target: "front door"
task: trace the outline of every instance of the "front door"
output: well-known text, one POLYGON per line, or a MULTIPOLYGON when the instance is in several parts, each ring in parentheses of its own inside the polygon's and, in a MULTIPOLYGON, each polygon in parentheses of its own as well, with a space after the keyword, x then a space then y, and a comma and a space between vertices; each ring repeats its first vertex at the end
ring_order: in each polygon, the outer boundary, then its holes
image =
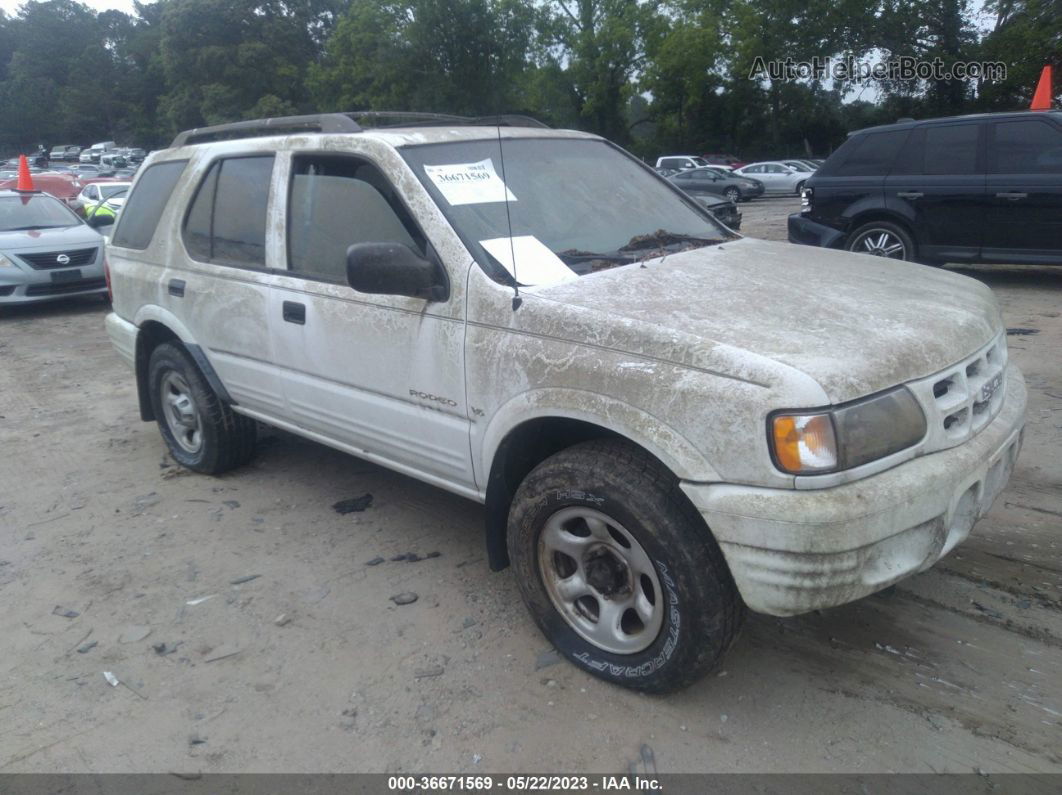
POLYGON ((288 274, 278 277, 271 317, 279 375, 284 385, 289 421, 300 428, 369 459, 464 493, 474 489, 465 394, 463 276, 445 301, 361 293, 347 285, 345 256, 351 244, 384 242, 402 244, 424 258, 433 256, 430 242, 381 168, 366 158, 343 154, 316 152, 290 155, 286 188, 285 254, 288 274))
POLYGON ((985 227, 982 255, 985 259, 997 261, 1062 263, 1062 129, 1044 118, 1033 118, 1010 121, 1001 121, 990 125, 988 174, 987 178, 988 218, 985 227))

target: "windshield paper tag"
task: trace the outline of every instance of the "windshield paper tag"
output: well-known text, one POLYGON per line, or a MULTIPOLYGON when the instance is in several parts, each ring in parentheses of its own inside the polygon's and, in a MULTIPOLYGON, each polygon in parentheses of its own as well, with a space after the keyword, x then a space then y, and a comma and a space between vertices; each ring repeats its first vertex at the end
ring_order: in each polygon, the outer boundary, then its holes
POLYGON ((548 248, 534 236, 519 236, 511 238, 506 237, 480 241, 485 250, 499 262, 523 286, 546 285, 576 280, 578 276, 569 268, 548 248))
POLYGON ((515 202, 516 198, 497 174, 491 158, 474 163, 437 165, 424 165, 425 173, 438 188, 448 202, 453 206, 471 204, 508 201, 515 202))

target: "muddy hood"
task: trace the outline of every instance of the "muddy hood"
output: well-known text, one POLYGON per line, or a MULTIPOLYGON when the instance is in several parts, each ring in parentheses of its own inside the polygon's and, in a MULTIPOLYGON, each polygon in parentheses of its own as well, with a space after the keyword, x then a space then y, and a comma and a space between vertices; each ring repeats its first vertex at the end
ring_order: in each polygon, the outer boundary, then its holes
POLYGON ((594 274, 574 281, 532 291, 543 298, 601 313, 601 323, 631 320, 632 333, 691 336, 704 344, 722 344, 768 358, 799 370, 816 380, 834 403, 846 401, 938 372, 989 342, 1003 327, 992 291, 976 280, 931 267, 818 248, 744 239, 728 243, 594 274))

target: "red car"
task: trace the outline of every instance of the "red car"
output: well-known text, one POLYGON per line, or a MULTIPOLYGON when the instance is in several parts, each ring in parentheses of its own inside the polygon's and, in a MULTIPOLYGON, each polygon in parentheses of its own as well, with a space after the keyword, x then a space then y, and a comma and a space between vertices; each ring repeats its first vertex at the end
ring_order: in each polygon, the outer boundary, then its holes
MULTIPOLYGON (((35 189, 51 195, 61 200, 68 206, 74 209, 74 201, 82 189, 83 183, 77 175, 64 173, 39 173, 31 175, 35 189)), ((16 177, 0 181, 0 190, 12 190, 16 189, 18 181, 16 177)))

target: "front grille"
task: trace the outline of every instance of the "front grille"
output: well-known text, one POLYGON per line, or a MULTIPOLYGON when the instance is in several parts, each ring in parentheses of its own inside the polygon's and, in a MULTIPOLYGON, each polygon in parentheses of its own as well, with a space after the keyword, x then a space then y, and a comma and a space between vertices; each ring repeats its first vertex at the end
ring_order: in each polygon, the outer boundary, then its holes
POLYGON ((21 253, 17 256, 35 269, 42 270, 82 266, 94 262, 99 248, 93 248, 64 251, 21 253), (59 262, 58 259, 62 254, 69 258, 69 262, 59 262))
POLYGON ((27 297, 67 294, 106 288, 105 278, 94 278, 69 282, 34 284, 27 286, 25 293, 27 297))
POLYGON ((924 451, 930 452, 956 446, 970 438, 989 424, 1002 408, 1006 388, 1005 377, 1007 354, 1005 335, 1001 334, 981 350, 939 373, 908 385, 921 404, 927 419, 928 429, 924 451))

